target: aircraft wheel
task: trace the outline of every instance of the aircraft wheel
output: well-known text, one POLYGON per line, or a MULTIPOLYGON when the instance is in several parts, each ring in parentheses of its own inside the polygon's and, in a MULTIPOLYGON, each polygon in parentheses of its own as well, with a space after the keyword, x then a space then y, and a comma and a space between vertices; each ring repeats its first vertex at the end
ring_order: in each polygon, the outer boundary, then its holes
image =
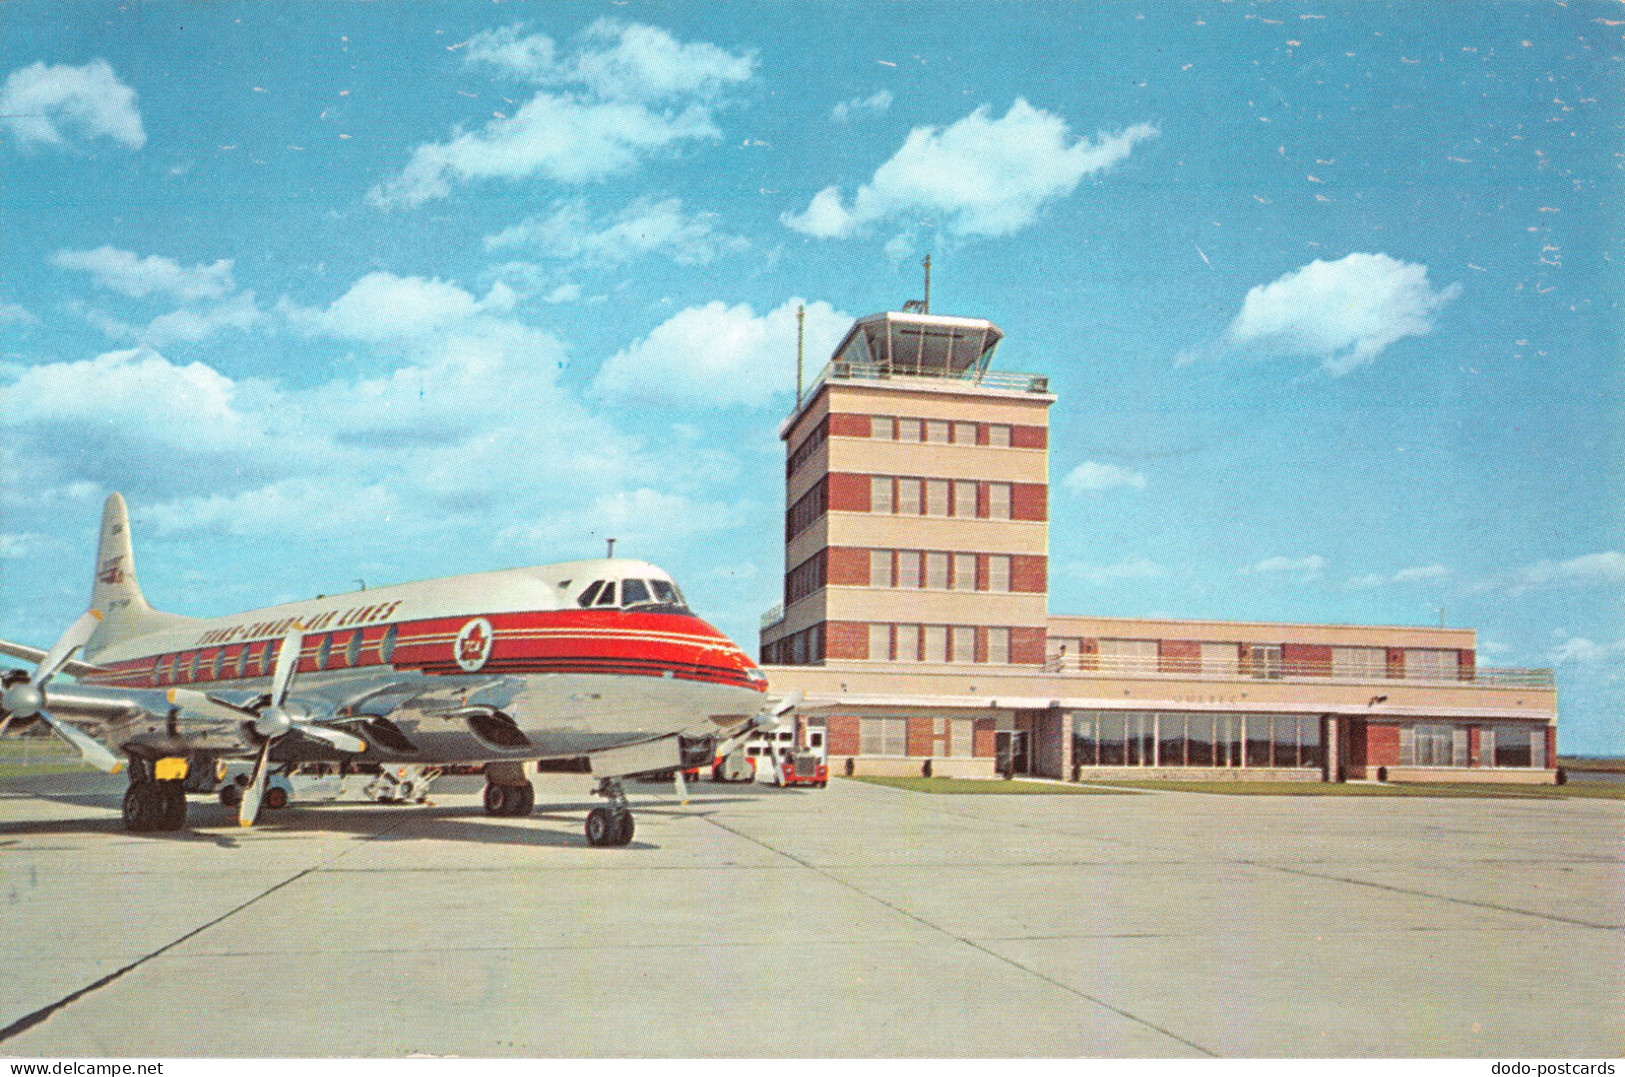
POLYGON ((613 844, 617 846, 626 846, 632 841, 635 831, 635 825, 634 818, 631 812, 619 812, 618 827, 613 844))
POLYGON ((529 816, 534 806, 534 789, 528 782, 521 786, 508 787, 506 798, 506 814, 516 817, 529 816))
POLYGON ((278 786, 270 786, 265 791, 262 803, 265 808, 271 810, 279 810, 288 806, 289 800, 286 790, 278 786))
POLYGON ((585 826, 585 834, 590 846, 601 847, 615 844, 619 835, 620 825, 615 817, 615 813, 606 808, 594 808, 588 814, 585 826))
POLYGON ((484 786, 483 797, 484 811, 489 815, 498 816, 507 814, 508 788, 504 786, 489 782, 484 786))
POLYGON ((187 815, 187 802, 184 786, 181 781, 166 781, 158 783, 159 789, 156 799, 158 806, 158 815, 155 826, 157 830, 176 831, 184 828, 187 815))
POLYGON ((151 782, 136 782, 129 785, 122 801, 122 817, 126 829, 131 832, 147 832, 155 829, 159 821, 161 806, 157 791, 151 782))
POLYGON ((242 796, 242 788, 234 783, 228 783, 220 787, 217 795, 220 803, 227 808, 236 809, 241 804, 242 796))

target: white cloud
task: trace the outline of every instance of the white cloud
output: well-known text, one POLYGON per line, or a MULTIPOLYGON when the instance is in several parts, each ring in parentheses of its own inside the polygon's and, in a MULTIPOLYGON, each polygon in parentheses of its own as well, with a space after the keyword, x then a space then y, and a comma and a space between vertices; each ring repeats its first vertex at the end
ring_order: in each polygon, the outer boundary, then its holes
POLYGON ((856 97, 836 104, 831 111, 830 118, 833 122, 845 123, 856 114, 867 112, 878 113, 887 111, 895 99, 889 90, 882 89, 866 98, 856 97))
POLYGON ((1302 581, 1312 580, 1320 575, 1326 564, 1325 559, 1318 555, 1311 555, 1306 557, 1294 558, 1279 556, 1265 559, 1240 569, 1238 574, 1247 575, 1295 575, 1302 581))
POLYGON ((27 367, 7 388, 6 425, 14 427, 66 424, 92 428, 115 423, 122 435, 140 435, 159 444, 188 443, 203 447, 245 443, 257 439, 257 427, 236 405, 238 385, 203 363, 177 366, 149 347, 108 352, 89 360, 27 367))
POLYGON ((1546 560, 1520 568, 1515 574, 1512 583, 1515 591, 1541 587, 1572 586, 1578 587, 1625 584, 1625 555, 1617 551, 1608 551, 1560 561, 1546 560))
POLYGON ((87 272, 99 286, 132 298, 164 296, 183 303, 222 298, 233 290, 233 260, 221 259, 210 265, 183 266, 169 258, 153 255, 142 258, 131 252, 107 246, 91 250, 60 250, 50 256, 50 262, 59 268, 87 272))
POLYGON ((402 508, 384 484, 356 485, 295 477, 231 495, 214 493, 143 506, 142 517, 160 536, 202 531, 246 537, 273 533, 295 521, 302 532, 343 532, 360 519, 381 520, 400 515, 402 508))
POLYGON ((681 43, 659 28, 600 20, 584 35, 589 45, 568 60, 557 60, 551 40, 538 35, 521 38, 516 27, 482 34, 471 41, 470 63, 496 66, 508 74, 545 85, 575 85, 582 90, 560 93, 542 90, 510 116, 492 118, 478 133, 457 129, 447 141, 418 145, 404 171, 369 191, 368 201, 382 208, 408 207, 449 194, 455 182, 482 179, 523 179, 537 174, 564 183, 590 182, 632 171, 647 157, 686 142, 720 138, 712 116, 719 96, 726 88, 753 77, 755 58, 730 53, 707 43, 681 43))
POLYGON ((1156 136, 1157 128, 1143 123, 1093 141, 1072 138, 1065 119, 1017 99, 1002 119, 992 119, 986 105, 945 128, 915 127, 896 154, 878 168, 871 180, 859 187, 849 208, 833 185, 819 192, 802 214, 785 214, 781 219, 790 228, 818 238, 846 238, 886 222, 900 222, 911 229, 921 217, 934 218, 945 233, 954 237, 1004 236, 1031 225, 1045 204, 1071 194, 1084 176, 1104 170, 1127 157, 1138 142, 1156 136))
POLYGON ((608 265, 623 263, 650 254, 664 254, 680 265, 707 264, 723 251, 742 249, 749 244, 743 238, 717 233, 704 216, 684 216, 680 199, 672 198, 657 201, 643 197, 610 218, 592 219, 582 201, 559 201, 546 217, 531 217, 484 240, 487 249, 523 247, 551 257, 608 265))
POLYGON ((203 340, 223 330, 246 330, 265 321, 266 315, 258 308, 254 291, 245 291, 234 296, 222 303, 202 309, 185 308, 154 318, 140 335, 141 341, 154 347, 161 347, 171 342, 203 340))
POLYGON ((72 133, 89 139, 107 137, 137 150, 147 142, 133 89, 121 83, 108 62, 98 59, 79 67, 36 63, 11 73, 0 91, 0 130, 9 132, 19 145, 64 146, 72 133))
POLYGON ((1548 660, 1554 666, 1598 667, 1605 666, 1618 667, 1625 659, 1625 638, 1610 644, 1599 644, 1582 637, 1567 637, 1549 653, 1548 660))
POLYGON ((1144 474, 1112 464, 1086 461, 1068 473, 1062 481, 1064 487, 1073 493, 1096 493, 1115 488, 1127 487, 1137 489, 1145 489, 1146 483, 1144 474))
MULTIPOLYGON (((801 300, 795 298, 758 317, 747 303, 729 307, 719 301, 680 311, 638 341, 605 361, 592 386, 598 395, 628 404, 706 407, 767 404, 773 396, 792 393, 797 334, 796 309, 801 300)), ((813 358, 830 354, 850 325, 852 318, 822 301, 806 304, 805 353, 813 358)))
POLYGON ((1398 261, 1384 254, 1353 253, 1335 262, 1317 260, 1266 285, 1255 286, 1247 293, 1240 311, 1219 341, 1181 354, 1179 363, 1235 354, 1251 358, 1306 356, 1320 359, 1324 370, 1336 377, 1373 362, 1388 346, 1407 337, 1426 335, 1433 330, 1436 312, 1459 295, 1462 287, 1455 283, 1437 292, 1431 287, 1426 266, 1398 261))
POLYGON ((1352 578, 1347 583, 1348 588, 1367 589, 1393 584, 1401 584, 1430 582, 1447 579, 1453 575, 1452 569, 1440 564, 1404 568, 1392 574, 1374 573, 1352 578))
POLYGON ((19 305, 6 302, 0 302, 0 322, 14 322, 19 324, 34 325, 40 324, 40 319, 24 308, 19 305))
POLYGON ((1080 562, 1067 563, 1064 570, 1067 574, 1094 586, 1103 587, 1110 586, 1125 580, 1159 578, 1169 574, 1169 569, 1144 557, 1126 559, 1109 565, 1080 562))
POLYGON ((285 299, 277 307, 292 323, 306 332, 359 341, 380 342, 414 337, 441 330, 489 311, 499 313, 512 307, 513 292, 499 281, 483 301, 454 283, 418 277, 400 277, 388 272, 373 272, 361 278, 324 310, 301 307, 285 299))

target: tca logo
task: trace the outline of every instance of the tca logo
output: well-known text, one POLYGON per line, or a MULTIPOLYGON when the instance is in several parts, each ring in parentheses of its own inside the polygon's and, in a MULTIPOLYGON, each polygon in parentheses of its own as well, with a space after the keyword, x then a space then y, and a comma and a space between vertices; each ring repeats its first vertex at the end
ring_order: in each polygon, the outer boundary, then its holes
POLYGON ((455 655, 457 663, 463 671, 471 673, 479 671, 488 660, 494 639, 494 628, 485 618, 476 618, 467 622, 458 633, 455 643, 455 655))

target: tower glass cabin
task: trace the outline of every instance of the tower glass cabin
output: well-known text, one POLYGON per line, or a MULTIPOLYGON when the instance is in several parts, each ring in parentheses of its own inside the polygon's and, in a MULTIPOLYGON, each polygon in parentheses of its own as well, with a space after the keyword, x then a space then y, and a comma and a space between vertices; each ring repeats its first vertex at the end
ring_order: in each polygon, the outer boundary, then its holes
POLYGON ((1002 331, 986 320, 892 311, 858 319, 780 431, 786 446, 785 576, 782 604, 763 618, 760 659, 770 665, 820 665, 829 659, 900 665, 1042 665, 1045 661, 1047 566, 1048 410, 1054 400, 1045 377, 990 369, 1002 331))

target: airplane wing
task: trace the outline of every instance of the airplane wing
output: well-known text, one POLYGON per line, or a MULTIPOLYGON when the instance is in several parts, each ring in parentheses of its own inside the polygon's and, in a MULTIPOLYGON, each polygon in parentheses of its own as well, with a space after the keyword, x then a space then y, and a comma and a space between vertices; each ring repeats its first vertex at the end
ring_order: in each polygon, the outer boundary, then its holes
MULTIPOLYGON (((34 665, 41 663, 49 653, 45 650, 0 639, 0 654, 34 665)), ((105 671, 92 664, 76 660, 69 660, 62 666, 61 671, 71 676, 78 677, 105 671)))

